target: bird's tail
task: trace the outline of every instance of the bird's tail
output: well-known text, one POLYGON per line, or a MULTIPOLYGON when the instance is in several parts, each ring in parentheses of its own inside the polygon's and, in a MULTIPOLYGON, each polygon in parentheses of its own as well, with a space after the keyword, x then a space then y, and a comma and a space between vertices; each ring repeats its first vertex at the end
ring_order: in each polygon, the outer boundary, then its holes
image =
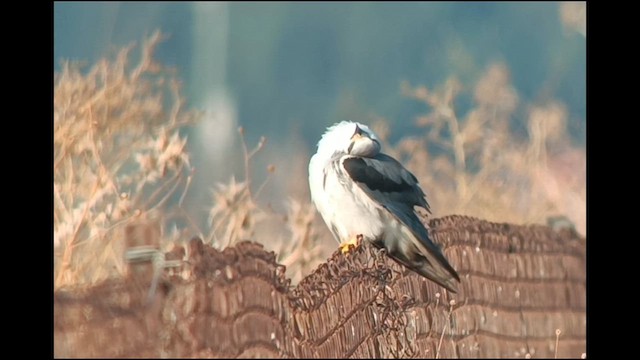
POLYGON ((441 262, 436 259, 431 259, 427 255, 424 260, 420 261, 414 262, 414 268, 416 272, 442 286, 453 293, 457 293, 457 285, 460 280, 458 274, 444 258, 441 262))
POLYGON ((398 248, 390 255, 409 268, 421 275, 435 282, 453 293, 457 293, 457 285, 460 280, 459 276, 455 270, 449 263, 439 248, 429 240, 431 246, 427 246, 413 235, 407 231, 406 236, 411 241, 406 241, 407 246, 404 248, 398 248))

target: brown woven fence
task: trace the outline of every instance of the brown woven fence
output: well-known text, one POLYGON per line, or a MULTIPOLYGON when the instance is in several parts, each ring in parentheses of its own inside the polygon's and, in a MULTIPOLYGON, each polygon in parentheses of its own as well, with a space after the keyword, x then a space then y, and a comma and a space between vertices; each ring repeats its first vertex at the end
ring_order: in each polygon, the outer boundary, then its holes
POLYGON ((260 244, 245 242, 219 252, 197 239, 165 255, 166 260, 182 260, 179 266, 156 272, 150 263, 133 266, 129 278, 106 282, 88 289, 54 292, 54 356, 59 357, 352 357, 581 357, 586 351, 586 273, 585 240, 570 231, 554 231, 547 227, 498 224, 461 216, 450 216, 430 221, 431 233, 461 277, 459 293, 453 294, 397 264, 378 249, 365 244, 346 256, 338 252, 295 287, 291 287, 273 253, 265 252, 260 244))

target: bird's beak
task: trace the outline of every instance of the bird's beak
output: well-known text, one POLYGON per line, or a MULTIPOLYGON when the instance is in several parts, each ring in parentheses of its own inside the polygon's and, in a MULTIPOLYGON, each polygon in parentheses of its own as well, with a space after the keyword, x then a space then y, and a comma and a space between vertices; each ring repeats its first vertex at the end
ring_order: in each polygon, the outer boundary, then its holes
POLYGON ((350 140, 352 140, 348 148, 348 153, 351 154, 354 150, 354 146, 358 149, 355 153, 360 153, 362 154, 369 153, 369 150, 364 150, 370 147, 367 143, 362 143, 358 146, 355 146, 357 142, 360 143, 363 139, 367 139, 371 140, 371 136, 356 125, 356 129, 350 140))
POLYGON ((357 125, 354 133, 351 138, 352 141, 354 141, 363 137, 369 137, 368 133, 365 132, 357 125))

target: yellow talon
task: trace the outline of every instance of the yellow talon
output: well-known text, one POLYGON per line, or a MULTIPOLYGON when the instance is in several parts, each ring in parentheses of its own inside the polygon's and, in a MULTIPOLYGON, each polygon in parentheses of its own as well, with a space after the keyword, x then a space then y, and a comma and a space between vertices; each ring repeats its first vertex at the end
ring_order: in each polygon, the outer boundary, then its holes
POLYGON ((347 242, 343 243, 339 246, 340 250, 343 254, 347 254, 349 252, 350 248, 357 248, 363 240, 363 235, 359 234, 354 237, 349 239, 347 242))

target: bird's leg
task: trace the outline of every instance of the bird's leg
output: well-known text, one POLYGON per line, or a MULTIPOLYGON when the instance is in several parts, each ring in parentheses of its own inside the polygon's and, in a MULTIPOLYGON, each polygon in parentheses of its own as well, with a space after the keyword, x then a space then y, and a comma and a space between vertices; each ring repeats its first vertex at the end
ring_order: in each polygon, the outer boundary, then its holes
POLYGON ((349 253, 349 249, 353 247, 354 249, 358 247, 361 243, 363 239, 363 234, 359 234, 355 236, 350 238, 347 242, 340 244, 340 249, 343 254, 349 253))

